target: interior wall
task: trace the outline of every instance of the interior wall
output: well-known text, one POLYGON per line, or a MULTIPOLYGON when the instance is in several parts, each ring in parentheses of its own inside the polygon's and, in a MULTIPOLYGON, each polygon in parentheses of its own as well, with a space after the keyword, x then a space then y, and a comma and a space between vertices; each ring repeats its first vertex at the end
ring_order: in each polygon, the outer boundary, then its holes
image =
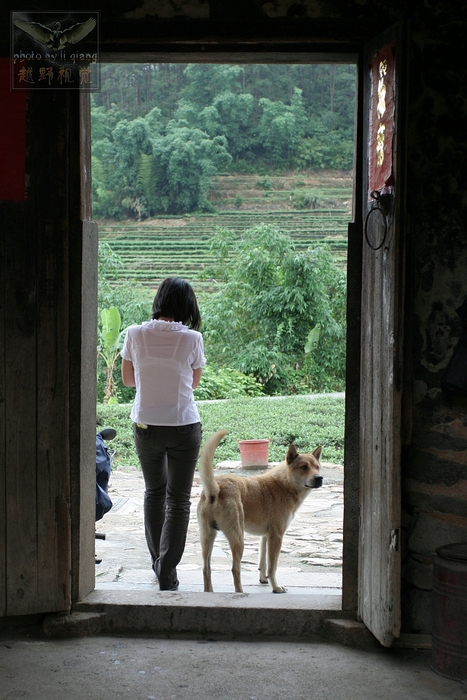
POLYGON ((409 301, 411 312, 407 335, 405 392, 406 398, 402 499, 405 537, 405 558, 403 576, 404 630, 430 633, 433 560, 437 547, 467 539, 467 398, 457 395, 450 398, 441 389, 442 378, 462 331, 461 321, 456 311, 467 296, 467 196, 464 171, 467 154, 467 94, 466 63, 461 40, 466 30, 466 13, 453 11, 452 3, 438 2, 435 11, 420 14, 412 40, 408 134, 408 205, 411 228, 408 268, 409 301))

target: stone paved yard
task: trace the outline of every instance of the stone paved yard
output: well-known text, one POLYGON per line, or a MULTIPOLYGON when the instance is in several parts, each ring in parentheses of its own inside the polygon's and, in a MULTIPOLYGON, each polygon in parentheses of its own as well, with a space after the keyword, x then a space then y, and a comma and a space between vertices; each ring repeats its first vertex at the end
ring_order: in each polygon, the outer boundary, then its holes
MULTIPOLYGON (((291 592, 302 593, 310 589, 323 592, 338 592, 341 586, 343 499, 343 467, 324 464, 321 469, 325 480, 322 488, 312 491, 299 510, 285 535, 278 570, 278 581, 291 592)), ((96 567, 96 588, 139 588, 158 587, 152 571, 144 537, 143 516, 143 498, 144 484, 140 470, 130 467, 124 467, 112 472, 109 491, 114 507, 96 525, 96 532, 105 533, 105 540, 96 539, 96 558, 102 560, 96 567)), ((195 509, 202 489, 196 472, 193 486, 191 514, 186 549, 178 570, 181 590, 203 591, 201 553, 195 509)), ((219 532, 216 540, 212 560, 213 584, 216 591, 233 591, 230 550, 226 538, 219 532)), ((265 587, 258 582, 257 562, 259 538, 246 534, 244 555, 242 562, 242 579, 245 590, 265 592, 265 587)), ((239 463, 222 463, 216 473, 233 470, 240 474, 246 474, 239 468, 239 463)))

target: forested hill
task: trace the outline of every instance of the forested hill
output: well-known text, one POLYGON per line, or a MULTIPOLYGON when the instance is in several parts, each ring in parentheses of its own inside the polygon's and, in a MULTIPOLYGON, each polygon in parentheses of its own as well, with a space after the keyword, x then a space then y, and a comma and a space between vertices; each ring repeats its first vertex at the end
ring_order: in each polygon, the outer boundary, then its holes
POLYGON ((146 218, 152 216, 212 210, 209 195, 213 176, 222 172, 253 173, 278 173, 287 170, 328 169, 350 170, 353 165, 355 96, 355 65, 256 65, 138 64, 102 66, 102 91, 92 96, 92 136, 94 213, 97 218, 146 218))
POLYGON ((239 66, 155 63, 151 64, 116 65, 110 63, 101 67, 101 92, 93 94, 93 105, 110 110, 113 104, 130 119, 147 114, 154 107, 159 107, 166 121, 175 117, 180 100, 186 100, 203 108, 211 105, 217 96, 227 90, 237 94, 252 94, 257 104, 262 97, 274 101, 286 102, 291 100, 296 87, 302 90, 304 104, 308 117, 318 118, 329 112, 341 119, 343 128, 353 129, 355 85, 355 66, 325 64, 313 65, 245 65, 239 66))

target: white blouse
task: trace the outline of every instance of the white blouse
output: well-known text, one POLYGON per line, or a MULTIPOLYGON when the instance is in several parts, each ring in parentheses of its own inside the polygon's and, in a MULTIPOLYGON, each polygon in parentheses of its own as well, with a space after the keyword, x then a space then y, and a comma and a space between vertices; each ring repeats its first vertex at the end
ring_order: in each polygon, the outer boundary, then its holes
POLYGON ((136 387, 136 395, 130 416, 134 422, 151 425, 180 426, 199 422, 200 418, 193 396, 193 371, 203 367, 206 363, 202 334, 186 327, 180 322, 171 322, 159 320, 152 320, 141 325, 128 327, 121 354, 122 358, 133 363, 136 387))

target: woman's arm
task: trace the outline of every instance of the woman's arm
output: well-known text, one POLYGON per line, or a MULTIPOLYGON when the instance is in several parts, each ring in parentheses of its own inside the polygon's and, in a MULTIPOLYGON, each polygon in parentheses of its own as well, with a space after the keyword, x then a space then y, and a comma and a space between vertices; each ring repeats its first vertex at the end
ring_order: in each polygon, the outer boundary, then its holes
POLYGON ((192 386, 193 390, 197 388, 201 379, 202 372, 202 368, 198 368, 193 370, 193 381, 192 386))
POLYGON ((132 362, 128 360, 122 359, 121 372, 123 384, 130 387, 135 387, 136 385, 134 373, 134 367, 132 362))

